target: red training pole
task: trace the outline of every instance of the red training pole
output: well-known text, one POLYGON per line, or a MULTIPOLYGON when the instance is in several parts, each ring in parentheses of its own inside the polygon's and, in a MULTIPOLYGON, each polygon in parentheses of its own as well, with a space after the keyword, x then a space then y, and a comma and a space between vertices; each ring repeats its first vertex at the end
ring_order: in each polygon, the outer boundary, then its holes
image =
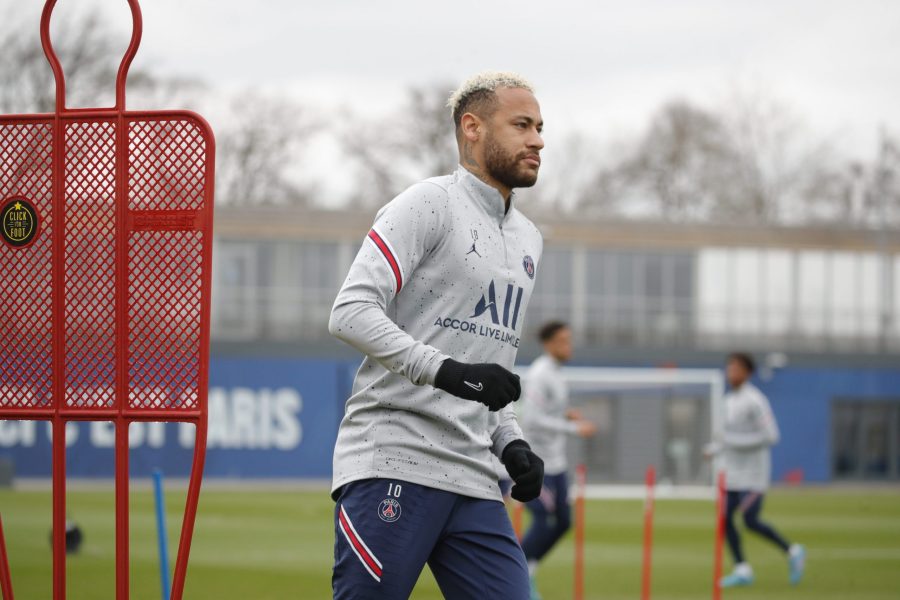
POLYGON ((717 478, 716 495, 716 522, 714 552, 713 579, 713 592, 712 596, 713 600, 721 600, 721 587, 720 582, 722 574, 722 555, 725 524, 725 471, 720 471, 717 478))
POLYGON ((650 600, 651 593, 652 556, 653 534, 654 511, 655 501, 655 480, 656 474, 654 466, 650 465, 647 469, 646 474, 646 496, 644 516, 643 564, 642 567, 642 600, 650 600))
POLYGON ((9 568, 8 559, 2 525, 2 518, 0 518, 0 594, 4 600, 13 600, 13 595, 11 583, 11 577, 9 568))
POLYGON ((577 477, 577 488, 575 506, 575 548, 574 571, 574 600, 584 600, 584 544, 585 522, 585 498, 586 476, 586 466, 583 464, 579 464, 576 469, 577 477))
POLYGON ((523 526, 524 504, 514 500, 512 520, 513 529, 518 540, 521 542, 523 538, 523 526))

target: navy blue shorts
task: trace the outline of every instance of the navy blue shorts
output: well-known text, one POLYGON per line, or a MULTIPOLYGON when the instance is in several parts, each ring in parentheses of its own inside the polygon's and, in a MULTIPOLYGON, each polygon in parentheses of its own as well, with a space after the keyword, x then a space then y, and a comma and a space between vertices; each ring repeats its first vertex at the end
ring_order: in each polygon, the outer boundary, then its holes
POLYGON ((429 566, 444 596, 454 600, 481 600, 487 598, 509 600, 529 600, 529 580, 525 557, 516 539, 504 505, 500 501, 477 499, 398 480, 369 479, 349 483, 340 490, 335 509, 335 556, 332 583, 334 600, 406 600, 410 595, 425 564, 429 566))

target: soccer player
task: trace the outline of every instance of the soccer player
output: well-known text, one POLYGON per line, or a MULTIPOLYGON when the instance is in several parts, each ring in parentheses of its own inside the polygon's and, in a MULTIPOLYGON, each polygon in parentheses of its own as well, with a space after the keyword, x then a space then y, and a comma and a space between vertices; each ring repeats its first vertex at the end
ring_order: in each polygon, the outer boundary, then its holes
POLYGON ((588 437, 596 433, 596 426, 577 411, 569 408, 569 395, 567 385, 560 372, 560 366, 572 358, 572 331, 564 322, 552 321, 542 326, 538 333, 544 352, 531 366, 525 378, 522 411, 523 426, 526 438, 545 463, 544 485, 539 497, 526 503, 532 518, 531 525, 524 537, 522 544, 531 577, 531 600, 540 600, 534 578, 537 565, 567 531, 571 523, 570 507, 568 501, 567 461, 566 448, 568 435, 588 437))
POLYGON ((734 523, 734 514, 739 511, 743 513, 744 522, 747 528, 769 541, 783 551, 787 557, 791 584, 799 583, 804 573, 805 551, 802 545, 790 543, 770 525, 760 519, 764 495, 770 484, 770 447, 778 442, 780 436, 778 427, 767 398, 749 381, 755 370, 754 360, 749 354, 737 352, 727 357, 726 378, 731 389, 724 399, 724 419, 723 430, 706 452, 708 457, 721 452, 726 476, 727 503, 726 512, 726 537, 735 565, 733 572, 722 579, 722 587, 750 586, 754 580, 753 570, 744 555, 740 535, 734 523))
POLYGON ((380 209, 336 299, 328 326, 331 333, 364 353, 339 430, 334 452, 335 558, 332 581, 334 598, 407 599, 427 562, 446 598, 528 600, 528 568, 504 507, 490 455, 499 457, 514 482, 513 498, 529 501, 540 493, 544 463, 527 445, 511 405, 520 395, 520 380, 511 372, 544 243, 538 230, 516 207, 513 189, 535 185, 541 162, 543 121, 530 83, 513 73, 485 72, 466 81, 448 100, 460 153, 460 166, 454 173, 416 183, 380 209))

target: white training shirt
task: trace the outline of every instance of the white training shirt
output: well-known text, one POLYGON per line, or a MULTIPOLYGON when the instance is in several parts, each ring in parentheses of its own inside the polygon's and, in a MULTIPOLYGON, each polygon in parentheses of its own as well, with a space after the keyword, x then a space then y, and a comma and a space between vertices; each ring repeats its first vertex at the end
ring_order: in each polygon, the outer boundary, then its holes
POLYGON ((551 356, 544 354, 534 361, 525 377, 523 389, 523 400, 521 409, 522 423, 526 439, 535 453, 544 460, 546 474, 551 475, 561 474, 567 470, 567 437, 577 432, 577 424, 566 417, 566 413, 569 407, 569 395, 568 386, 560 371, 560 364, 551 356))
POLYGON ((511 405, 493 414, 483 404, 457 397, 433 387, 438 367, 448 356, 465 363, 496 363, 508 369, 513 367, 543 245, 539 230, 511 204, 508 213, 500 193, 461 167, 451 175, 430 179, 410 187, 379 211, 335 301, 329 325, 329 332, 366 354, 356 377, 338 433, 334 454, 333 492, 348 482, 370 478, 395 478, 476 498, 501 499, 490 453, 499 456, 510 441, 524 438, 511 405))
POLYGON ((759 389, 747 381, 741 387, 731 391, 724 398, 724 420, 721 440, 727 490, 736 491, 753 491, 764 492, 770 485, 771 460, 770 447, 778 442, 780 436, 778 427, 768 401, 759 389))

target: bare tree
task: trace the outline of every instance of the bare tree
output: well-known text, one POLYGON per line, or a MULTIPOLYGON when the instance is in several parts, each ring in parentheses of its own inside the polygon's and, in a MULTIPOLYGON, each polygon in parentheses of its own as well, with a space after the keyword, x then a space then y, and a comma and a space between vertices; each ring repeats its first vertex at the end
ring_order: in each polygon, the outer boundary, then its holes
POLYGON ((849 164, 837 158, 830 145, 808 133, 799 119, 783 104, 758 94, 736 94, 721 110, 710 110, 682 100, 669 102, 657 111, 643 135, 608 155, 620 158, 597 164, 590 187, 580 193, 579 207, 589 214, 597 214, 599 205, 606 215, 661 219, 676 222, 734 222, 764 224, 793 224, 815 221, 832 221, 845 217, 855 189, 849 164))
POLYGON ((677 222, 703 220, 707 218, 727 187, 724 183, 737 166, 735 152, 730 142, 727 128, 715 114, 684 101, 672 101, 663 106, 654 116, 648 128, 639 140, 624 143, 622 148, 608 154, 617 158, 610 164, 599 164, 589 189, 581 193, 580 206, 587 209, 588 214, 597 214, 598 205, 621 216, 660 218, 677 222))
POLYGON ((384 202, 415 181, 429 177, 448 173, 454 169, 458 161, 458 157, 452 121, 446 105, 451 85, 434 85, 410 88, 402 106, 385 118, 377 120, 366 120, 351 116, 345 118, 340 138, 343 149, 356 171, 358 195, 353 199, 360 203, 370 205, 384 202))
POLYGON ((874 163, 871 168, 871 175, 866 189, 864 205, 869 216, 868 221, 876 227, 900 227, 900 139, 891 135, 888 131, 882 130, 880 137, 878 153, 874 163))
MULTIPOLYGON (((0 113, 52 112, 55 108, 55 83, 39 39, 38 14, 32 10, 23 10, 18 4, 0 9, 0 78, 0 113)), ((97 106, 98 95, 114 93, 115 79, 125 42, 121 35, 111 31, 100 10, 94 9, 90 11, 75 13, 70 20, 62 21, 54 29, 53 46, 63 65, 67 81, 67 106, 97 106)), ((133 68, 129 77, 129 91, 137 95, 158 94, 176 87, 184 89, 184 81, 166 81, 148 72, 133 68)))
POLYGON ((289 99, 246 92, 234 98, 231 104, 227 125, 219 131, 218 157, 219 169, 217 197, 220 203, 236 206, 250 206, 269 205, 296 206, 312 203, 313 190, 310 184, 305 184, 299 179, 305 143, 321 126, 304 108, 289 99))

